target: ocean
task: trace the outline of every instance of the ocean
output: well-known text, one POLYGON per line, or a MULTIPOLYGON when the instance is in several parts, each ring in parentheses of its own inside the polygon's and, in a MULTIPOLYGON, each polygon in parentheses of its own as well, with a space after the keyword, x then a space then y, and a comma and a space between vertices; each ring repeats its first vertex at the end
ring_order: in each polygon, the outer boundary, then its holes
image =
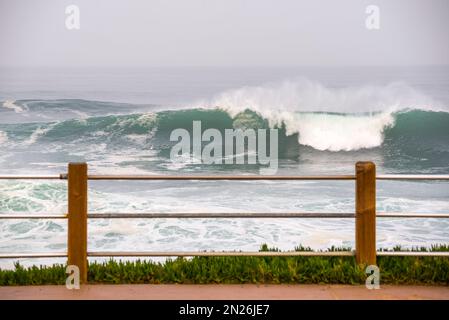
MULTIPOLYGON (((258 174, 260 166, 256 164, 232 165, 204 164, 199 161, 172 162, 169 151, 174 144, 169 138, 173 129, 182 128, 191 131, 193 121, 201 120, 203 130, 279 128, 279 166, 277 175, 300 175, 353 174, 356 160, 375 161, 378 174, 449 174, 449 67, 432 66, 428 67, 278 67, 242 68, 209 67, 109 69, 0 69, 0 174, 57 174, 67 172, 67 162, 88 161, 90 173, 107 174, 231 174, 235 175, 258 174)), ((354 212, 354 181, 90 181, 89 186, 89 208, 91 213, 188 212, 354 212)), ((354 219, 263 219, 97 219, 89 221, 89 251, 151 251, 258 250, 263 243, 286 250, 302 245, 321 250, 333 246, 354 247, 354 219)), ((429 213, 449 213, 449 186, 447 182, 377 181, 377 208, 378 212, 429 213)), ((0 214, 28 213, 59 214, 66 212, 66 181, 0 181, 0 214)), ((0 220, 0 253, 66 251, 67 224, 65 220, 0 220)), ((429 246, 449 241, 449 219, 379 218, 377 222, 377 248, 429 246)), ((63 262, 63 259, 23 259, 24 265, 63 262)), ((1 259, 0 268, 11 268, 14 261, 1 259)))

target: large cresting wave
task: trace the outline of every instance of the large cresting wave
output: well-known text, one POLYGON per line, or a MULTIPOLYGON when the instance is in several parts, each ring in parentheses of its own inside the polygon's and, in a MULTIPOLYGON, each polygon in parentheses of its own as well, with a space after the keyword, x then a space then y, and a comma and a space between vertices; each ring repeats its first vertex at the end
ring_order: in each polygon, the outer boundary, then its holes
POLYGON ((77 143, 82 144, 105 144, 112 146, 125 148, 131 144, 136 144, 141 148, 159 148, 170 145, 169 137, 172 130, 179 128, 192 129, 192 121, 201 120, 203 129, 215 128, 223 131, 230 128, 253 129, 276 127, 280 129, 280 144, 285 143, 307 146, 320 151, 351 151, 381 147, 387 144, 400 144, 404 147, 413 145, 427 150, 439 148, 440 152, 448 151, 449 131, 449 113, 440 111, 412 110, 404 110, 393 112, 383 112, 368 114, 343 114, 319 112, 305 112, 289 113, 287 120, 274 123, 257 112, 247 109, 233 116, 223 109, 190 109, 126 115, 113 115, 101 117, 90 117, 82 119, 74 119, 57 122, 39 123, 0 124, 0 141, 3 145, 11 147, 28 146, 36 144, 56 144, 60 145, 77 143))
POLYGON ((178 128, 192 129, 192 121, 201 120, 203 129, 214 128, 221 130, 229 128, 281 128, 281 148, 288 149, 303 146, 319 151, 344 152, 383 147, 394 144, 403 147, 426 143, 427 145, 419 145, 418 150, 434 150, 437 145, 441 152, 446 152, 449 135, 449 113, 435 101, 402 83, 395 83, 385 86, 375 86, 328 88, 318 83, 303 79, 297 81, 259 87, 246 87, 222 93, 208 100, 198 101, 181 109, 150 112, 138 105, 79 100, 39 100, 5 101, 0 109, 0 116, 4 119, 15 119, 14 123, 0 123, 0 143, 12 146, 23 145, 28 146, 38 143, 68 143, 103 144, 116 147, 134 145, 159 149, 170 145, 169 136, 171 131, 178 128), (57 115, 54 121, 41 121, 53 115, 57 115), (69 119, 63 118, 61 114, 70 115, 69 119))

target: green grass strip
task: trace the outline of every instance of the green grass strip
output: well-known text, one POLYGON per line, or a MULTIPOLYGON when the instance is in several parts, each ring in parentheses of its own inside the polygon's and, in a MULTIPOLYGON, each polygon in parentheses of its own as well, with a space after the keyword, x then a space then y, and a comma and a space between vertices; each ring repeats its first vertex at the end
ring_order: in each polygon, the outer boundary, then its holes
MULTIPOLYGON (((225 284, 364 284, 367 277, 362 266, 357 265, 354 257, 258 257, 230 256, 228 257, 201 257, 169 259, 162 263, 145 260, 130 261, 112 260, 103 263, 95 262, 89 264, 88 283, 116 284, 225 284)), ((416 284, 449 285, 449 257, 390 257, 378 257, 377 262, 380 272, 380 278, 381 284, 416 284)), ((56 264, 52 266, 34 266, 25 268, 16 262, 14 270, 0 270, 0 286, 17 285, 31 285, 64 284, 67 276, 64 264, 56 264)), ((410 251, 449 251, 449 245, 435 245, 430 248, 414 248, 410 251)), ((269 248, 264 244, 260 251, 279 251, 275 248, 269 248)), ((332 247, 328 251, 350 250, 347 248, 339 248, 332 247)), ((294 249, 298 251, 312 251, 301 246, 294 249)), ((393 251, 407 251, 396 246, 393 251)))

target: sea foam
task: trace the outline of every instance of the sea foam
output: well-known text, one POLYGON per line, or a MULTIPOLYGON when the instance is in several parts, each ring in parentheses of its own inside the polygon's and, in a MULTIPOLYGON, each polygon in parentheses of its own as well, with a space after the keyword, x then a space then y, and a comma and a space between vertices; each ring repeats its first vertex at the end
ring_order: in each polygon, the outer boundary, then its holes
POLYGON ((370 86, 335 88, 329 88, 319 83, 304 79, 293 82, 284 82, 280 84, 254 87, 246 87, 221 93, 209 101, 201 101, 196 103, 212 107, 224 108, 232 117, 247 109, 257 112, 269 121, 271 126, 285 123, 288 134, 298 133, 299 144, 310 146, 318 150, 339 151, 348 151, 381 146, 383 139, 383 133, 385 129, 394 125, 394 113, 406 109, 434 110, 441 109, 435 101, 403 83, 394 83, 384 86, 370 86))
POLYGON ((15 112, 17 113, 21 113, 25 111, 24 110, 21 106, 15 104, 15 100, 6 100, 5 102, 4 100, 3 106, 4 108, 11 109, 15 112))
POLYGON ((8 137, 6 133, 2 131, 0 131, 0 144, 2 144, 8 141, 8 137))

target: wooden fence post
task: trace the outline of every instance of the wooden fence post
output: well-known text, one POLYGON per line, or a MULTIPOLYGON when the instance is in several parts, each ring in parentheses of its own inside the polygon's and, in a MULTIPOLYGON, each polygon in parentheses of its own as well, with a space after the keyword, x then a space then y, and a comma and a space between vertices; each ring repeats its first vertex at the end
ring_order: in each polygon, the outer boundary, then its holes
POLYGON ((356 162, 356 197, 355 201, 356 207, 356 226, 355 235, 356 257, 357 263, 368 265, 376 265, 376 170, 374 162, 356 162))
POLYGON ((87 174, 88 168, 86 163, 69 163, 68 168, 68 265, 75 265, 79 268, 80 274, 80 283, 87 283, 87 198, 87 192, 88 188, 87 181, 87 174))

